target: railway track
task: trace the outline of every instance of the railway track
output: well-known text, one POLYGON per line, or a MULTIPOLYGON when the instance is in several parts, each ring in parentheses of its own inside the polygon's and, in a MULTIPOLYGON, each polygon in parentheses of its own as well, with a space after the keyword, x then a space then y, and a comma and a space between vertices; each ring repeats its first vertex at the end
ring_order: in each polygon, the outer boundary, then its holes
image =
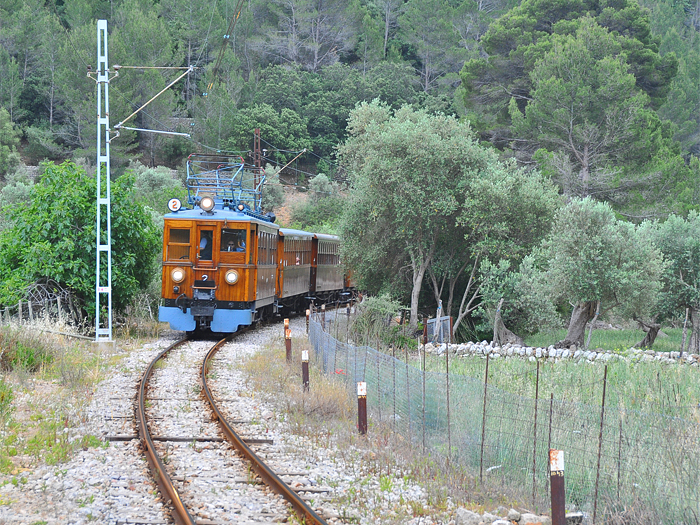
POLYGON ((293 512, 301 522, 309 524, 326 524, 323 520, 282 478, 293 479, 295 472, 276 473, 263 462, 256 448, 266 455, 271 440, 254 435, 256 427, 235 414, 235 398, 228 401, 218 397, 216 382, 210 378, 218 375, 216 354, 225 346, 230 337, 213 345, 200 341, 180 340, 158 354, 144 372, 137 391, 136 419, 141 445, 161 494, 162 501, 170 508, 173 520, 179 525, 238 523, 285 523, 293 512), (248 436, 241 437, 233 428, 233 424, 244 424, 248 436), (176 367, 176 372, 163 373, 169 367, 176 367), (179 416, 175 425, 170 416, 179 416))

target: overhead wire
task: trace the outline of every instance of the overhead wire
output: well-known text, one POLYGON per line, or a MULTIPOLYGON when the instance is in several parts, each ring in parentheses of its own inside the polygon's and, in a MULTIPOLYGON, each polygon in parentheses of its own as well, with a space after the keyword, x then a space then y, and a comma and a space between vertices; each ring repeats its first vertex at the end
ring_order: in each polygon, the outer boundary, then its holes
POLYGON ((210 90, 212 89, 224 55, 226 47, 240 15, 244 0, 239 0, 228 28, 227 32, 224 36, 224 41, 219 51, 219 54, 212 72, 213 77, 207 89, 210 90))
MULTIPOLYGON (((173 131, 172 127, 167 125, 144 109, 145 105, 138 110, 138 103, 130 100, 117 89, 112 91, 129 106, 137 110, 132 116, 137 112, 141 112, 169 133, 185 136, 193 143, 207 150, 217 153, 228 154, 226 153, 238 154, 243 152, 212 147, 195 139, 189 134, 184 134, 173 131)), ((291 153, 297 155, 305 153, 336 166, 339 166, 335 161, 322 157, 310 150, 286 150, 278 148, 266 140, 261 139, 271 150, 282 153, 291 153)), ((204 53, 213 22, 213 18, 216 7, 215 1, 210 16, 210 21, 205 42, 201 49, 194 67, 198 64, 204 53)), ((241 11, 243 0, 239 0, 227 33, 225 37, 229 36, 234 28, 241 11)), ((74 44, 69 30, 64 28, 69 43, 82 63, 88 68, 90 67, 88 63, 82 56, 74 44)), ((120 66, 125 69, 190 69, 186 67, 177 68, 169 67, 145 66, 141 67, 135 66, 120 66)), ((302 170, 297 167, 287 166, 287 169, 306 176, 313 177, 317 174, 302 170)), ((225 39, 224 45, 220 51, 214 71, 215 73, 220 64, 228 37, 225 39)), ((264 160, 276 166, 280 165, 279 161, 263 155, 264 160)), ((126 128, 122 124, 122 128, 138 131, 152 131, 139 128, 126 128)), ((320 193, 330 193, 328 192, 316 192, 320 193)))

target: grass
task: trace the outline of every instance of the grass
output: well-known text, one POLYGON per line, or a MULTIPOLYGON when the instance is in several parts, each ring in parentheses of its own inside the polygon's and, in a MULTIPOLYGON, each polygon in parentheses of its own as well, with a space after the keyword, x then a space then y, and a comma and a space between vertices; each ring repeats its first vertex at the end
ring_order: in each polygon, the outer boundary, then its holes
MULTIPOLYGON (((606 406, 657 413, 663 413, 679 406, 689 407, 697 406, 700 401, 700 385, 697 368, 679 364, 646 363, 629 361, 624 359, 615 359, 608 362, 606 406)), ((599 405, 601 401, 605 365, 600 362, 591 363, 585 361, 561 360, 557 362, 542 361, 540 365, 539 387, 540 399, 554 393, 554 399, 560 401, 582 401, 599 405)), ((524 359, 490 359, 488 384, 510 393, 530 398, 535 398, 537 374, 537 364, 524 359)), ((452 358, 449 364, 451 375, 463 375, 484 382, 486 360, 478 357, 452 358)), ((426 370, 445 373, 445 358, 429 354, 426 358, 426 370)), ((414 355, 414 366, 419 367, 419 357, 414 355)), ((673 415, 682 416, 674 410, 673 415)))
MULTIPOLYGON (((462 486, 477 496, 472 503, 486 506, 519 502, 522 507, 546 508, 546 463, 541 453, 549 441, 568 454, 567 502, 591 514, 599 435, 603 434, 599 512, 605 512, 606 522, 632 524, 678 520, 687 501, 696 501, 700 462, 696 446, 700 437, 700 385, 697 368, 679 363, 646 362, 627 351, 645 337, 642 330, 594 330, 590 348, 601 348, 619 356, 607 362, 607 382, 603 382, 606 362, 568 359, 555 362, 539 359, 539 372, 535 358, 489 359, 487 408, 484 414, 485 357, 449 358, 452 458, 466 467, 462 486), (480 468, 480 445, 484 441, 485 486, 474 484, 468 473, 480 468), (537 450, 537 498, 524 493, 524 486, 532 487, 533 450, 537 450), (535 388, 539 389, 537 437, 533 437, 535 388), (485 498, 499 485, 508 498, 485 498), (601 407, 604 383, 606 387, 604 424, 601 428, 601 407)), ((400 364, 396 391, 392 392, 392 367, 376 364, 371 354, 363 359, 364 370, 369 371, 368 392, 374 392, 381 410, 391 412, 392 398, 400 394, 401 435, 416 434, 424 419, 431 449, 447 455, 446 380, 446 356, 426 355, 426 370, 440 375, 428 374, 425 411, 421 417, 420 372, 412 373, 409 398, 408 369, 400 364)), ((666 329, 656 341, 654 351, 679 351, 683 329, 666 329)), ((546 347, 565 337, 564 332, 541 334, 525 341, 531 347, 546 347)), ((415 369, 421 369, 421 352, 409 352, 409 364, 415 369)), ((430 466, 428 471, 450 476, 442 468, 430 466)), ((395 353, 402 364, 406 356, 404 349, 395 353)), ((429 475, 422 471, 421 479, 429 475)))
MULTIPOLYGON (((599 329, 593 331, 589 348, 593 349, 600 348, 604 350, 619 351, 628 349, 640 343, 646 334, 640 329, 599 329)), ((661 352, 680 351, 683 328, 664 328, 656 339, 652 349, 661 352)), ((546 348, 565 338, 567 331, 563 329, 550 333, 540 333, 524 338, 527 346, 546 348)), ((588 337, 588 329, 585 334, 586 341, 588 337)))
POLYGON ((64 327, 55 326, 45 322, 36 321, 27 325, 0 325, 0 365, 4 371, 0 381, 0 428, 3 432, 0 442, 0 473, 8 474, 21 472, 17 458, 32 458, 32 464, 43 463, 53 465, 67 460, 76 450, 105 445, 95 436, 75 436, 71 429, 80 423, 80 407, 89 401, 93 388, 104 376, 105 370, 118 362, 119 357, 103 355, 98 347, 90 342, 62 337, 50 332, 64 331, 64 327))
MULTIPOLYGON (((451 464, 437 457, 425 456, 392 431, 391 424, 370 419, 368 436, 360 437, 357 431, 356 401, 341 377, 329 377, 320 372, 316 366, 310 364, 310 392, 306 394, 302 391, 300 353, 305 349, 312 350, 304 339, 293 339, 295 361, 290 366, 285 362, 284 341, 280 338, 278 342, 255 355, 244 366, 250 385, 278 407, 294 432, 302 436, 313 446, 334 449, 334 460, 355 471, 357 482, 331 503, 343 515, 352 517, 359 507, 371 518, 387 524, 404 523, 416 517, 426 515, 447 521, 457 505, 464 504, 493 511, 500 505, 517 505, 521 499, 517 490, 500 486, 480 485, 476 479, 457 464, 451 464), (421 484, 426 492, 425 498, 411 499, 404 490, 409 484, 421 484), (370 502, 365 501, 366 485, 371 483, 379 489, 371 492, 377 500, 370 502)), ((326 484, 333 485, 333 480, 327 480, 326 484)))

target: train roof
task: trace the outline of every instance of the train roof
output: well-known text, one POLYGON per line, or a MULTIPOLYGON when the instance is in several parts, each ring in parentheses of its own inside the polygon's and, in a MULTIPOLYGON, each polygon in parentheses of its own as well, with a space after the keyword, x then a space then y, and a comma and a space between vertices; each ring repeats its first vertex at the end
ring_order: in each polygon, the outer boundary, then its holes
POLYGON ((279 232, 281 236, 296 237, 306 239, 310 239, 314 237, 314 233, 305 231, 287 228, 280 228, 279 232))
POLYGON ((340 240, 339 236, 327 234, 315 233, 317 234, 314 234, 317 239, 321 240, 336 241, 340 241, 340 240))
POLYGON ((243 212, 226 209, 222 209, 218 207, 208 213, 198 208, 188 209, 183 208, 177 211, 166 214, 163 218, 174 220, 188 220, 227 221, 248 222, 269 226, 276 229, 281 228, 277 224, 251 216, 243 212))
POLYGON ((307 239, 315 238, 320 240, 339 241, 340 239, 338 236, 320 233, 316 233, 300 230, 288 228, 280 228, 279 232, 281 236, 292 236, 300 238, 307 239))

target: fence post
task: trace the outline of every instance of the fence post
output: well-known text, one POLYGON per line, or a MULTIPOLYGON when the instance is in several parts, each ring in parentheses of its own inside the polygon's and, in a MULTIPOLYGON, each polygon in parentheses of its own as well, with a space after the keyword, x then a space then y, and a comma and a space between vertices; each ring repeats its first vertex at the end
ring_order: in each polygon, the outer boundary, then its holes
POLYGON ((284 321, 285 342, 286 352, 286 361, 291 364, 292 358, 292 351, 291 330, 289 327, 289 320, 287 317, 284 321))
POLYGON ((309 355, 308 350, 302 350, 302 375, 303 391, 308 393, 309 389, 309 355))
POLYGON ((310 313, 310 309, 306 309, 306 332, 308 336, 309 331, 310 313))
POLYGON ((536 381, 535 404, 534 410, 533 445, 533 466, 532 489, 532 495, 533 507, 535 507, 536 487, 536 454, 537 432, 538 399, 539 383, 540 362, 538 359, 537 364, 536 381))
POLYGON ((18 305, 18 323, 21 324, 22 324, 23 311, 22 310, 22 300, 19 300, 18 305))
POLYGON ((606 364, 604 371, 604 377, 602 401, 600 426, 599 437, 598 451, 596 475, 594 498, 593 525, 596 523, 597 509, 597 502, 599 482, 601 456, 603 437, 605 407, 608 366, 606 364))
POLYGON ((551 492, 552 525, 566 525, 565 506, 564 460, 564 452, 560 450, 549 449, 549 460, 551 492))
POLYGON ((392 351, 393 381, 393 412, 392 427, 395 432, 396 425, 396 366, 395 349, 393 344, 390 346, 392 351))
POLYGON ((61 300, 60 296, 57 296, 57 301, 58 315, 58 319, 59 325, 62 321, 62 307, 61 300))
POLYGON ((619 502, 620 496, 620 488, 621 466, 621 460, 622 438, 623 423, 622 420, 622 413, 620 413, 619 428, 619 439, 618 450, 617 473, 617 498, 619 502))
POLYGON ((409 442, 412 443, 412 428, 411 405, 410 389, 409 374, 409 354, 408 347, 405 348, 406 362, 405 366, 406 370, 406 394, 407 394, 408 430, 409 442))
POLYGON ((448 464, 451 456, 451 425, 450 402, 449 360, 449 342, 451 338, 448 336, 446 344, 446 349, 445 353, 446 359, 446 406, 447 410, 446 413, 447 417, 448 451, 447 458, 448 464))
POLYGON ((377 351, 375 356, 376 368, 377 397, 377 401, 378 421, 382 421, 381 405, 382 403, 381 386, 380 373, 381 375, 380 366, 380 355, 384 354, 380 350, 378 345, 377 351))
POLYGON ((366 382, 357 382, 358 410, 358 430, 361 435, 366 435, 367 431, 367 397, 366 382))
POLYGON ((487 398, 488 376, 489 362, 490 358, 490 354, 487 354, 486 362, 486 366, 484 386, 483 415, 482 422, 482 435, 480 457, 480 482, 483 482, 483 458, 485 435, 485 429, 487 398))
POLYGON ((28 303, 29 323, 33 322, 34 318, 33 317, 33 311, 32 300, 29 300, 28 303))
POLYGON ((322 330, 325 331, 326 327, 326 305, 324 304, 322 305, 321 306, 321 318, 322 330))
POLYGON ((422 441, 423 451, 425 454, 425 401, 426 395, 425 391, 426 387, 426 348, 425 348, 427 341, 427 320, 424 316, 423 322, 424 322, 423 330, 422 351, 422 441))

